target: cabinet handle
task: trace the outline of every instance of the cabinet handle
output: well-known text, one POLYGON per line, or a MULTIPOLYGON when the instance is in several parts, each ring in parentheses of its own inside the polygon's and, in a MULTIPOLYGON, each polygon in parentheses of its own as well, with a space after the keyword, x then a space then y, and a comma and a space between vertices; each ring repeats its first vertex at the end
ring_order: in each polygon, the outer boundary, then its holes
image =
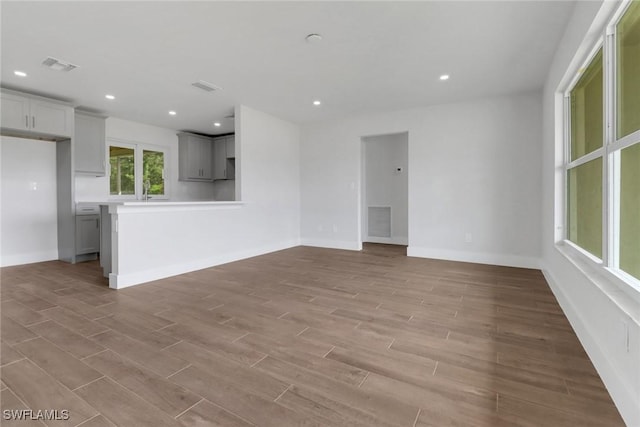
POLYGON ((25 115, 25 122, 26 128, 29 128, 29 124, 28 115, 25 115))
POLYGON ((96 218, 96 228, 99 228, 99 220, 100 219, 96 218))
POLYGON ((35 116, 32 116, 32 126, 35 130, 36 124, 36 120, 35 116))

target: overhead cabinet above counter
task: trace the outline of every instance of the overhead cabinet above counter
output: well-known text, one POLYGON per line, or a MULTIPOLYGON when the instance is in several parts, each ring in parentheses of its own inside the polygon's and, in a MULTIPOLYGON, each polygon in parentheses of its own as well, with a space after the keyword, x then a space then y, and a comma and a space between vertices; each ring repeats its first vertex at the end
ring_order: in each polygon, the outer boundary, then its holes
POLYGON ((185 132, 178 133, 179 143, 179 180, 184 181, 209 182, 219 180, 234 179, 235 151, 235 138, 233 135, 214 138, 185 132))
POLYGON ((230 136, 219 137, 214 139, 214 180, 220 180, 235 179, 235 135, 228 135, 230 136))
POLYGON ((213 161, 213 146, 211 139, 203 136, 183 132, 178 134, 179 142, 179 179, 182 181, 192 181, 209 182, 213 181, 212 165, 213 161))
POLYGON ((75 172, 83 175, 104 176, 106 172, 106 161, 105 157, 106 149, 106 117, 91 114, 83 112, 76 111, 75 118, 74 160, 75 172))
POLYGON ((68 104, 47 99, 33 95, 29 95, 11 91, 3 90, 0 94, 2 117, 2 134, 27 137, 71 138, 74 131, 74 108, 68 104))

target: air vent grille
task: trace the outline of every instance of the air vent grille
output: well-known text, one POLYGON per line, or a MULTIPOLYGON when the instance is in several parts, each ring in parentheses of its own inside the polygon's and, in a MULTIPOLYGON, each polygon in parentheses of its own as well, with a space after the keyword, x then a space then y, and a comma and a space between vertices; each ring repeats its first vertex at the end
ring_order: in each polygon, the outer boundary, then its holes
POLYGON ((368 235, 371 237, 380 237, 387 238, 391 237, 391 207, 380 207, 368 206, 368 235))
POLYGON ((191 84, 193 86, 207 92, 212 92, 217 90, 221 90, 222 89, 216 86, 211 83, 201 80, 198 81, 191 84))
POLYGON ((53 70, 59 71, 68 72, 78 67, 77 66, 68 62, 64 61, 51 57, 47 57, 41 64, 53 70))

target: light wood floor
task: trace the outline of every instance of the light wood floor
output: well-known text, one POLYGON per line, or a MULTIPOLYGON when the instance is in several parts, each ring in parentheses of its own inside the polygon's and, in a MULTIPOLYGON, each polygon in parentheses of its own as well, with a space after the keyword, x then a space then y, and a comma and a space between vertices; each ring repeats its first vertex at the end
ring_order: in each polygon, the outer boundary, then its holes
MULTIPOLYGON (((613 426, 624 425, 609 396, 539 271, 407 258, 402 247, 367 245, 363 253, 300 247, 118 291, 108 290, 95 262, 75 265, 51 262, 2 269, 1 306, 2 310, 1 387, 2 409, 67 409, 71 419, 48 425, 116 426, 286 426, 290 425, 349 426, 613 426)), ((43 424, 3 421, 2 426, 23 426, 43 424)))

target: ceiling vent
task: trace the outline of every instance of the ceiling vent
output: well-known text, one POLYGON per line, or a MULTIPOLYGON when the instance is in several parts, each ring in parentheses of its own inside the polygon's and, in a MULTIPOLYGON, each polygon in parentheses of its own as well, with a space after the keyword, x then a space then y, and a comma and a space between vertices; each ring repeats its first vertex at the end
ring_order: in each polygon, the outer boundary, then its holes
POLYGON ((47 57, 41 64, 53 70, 67 72, 77 68, 77 66, 67 62, 62 61, 58 59, 51 57, 47 57))
POLYGON ((212 92, 217 90, 221 90, 221 88, 216 86, 211 83, 202 80, 192 83, 192 87, 193 86, 207 92, 212 92))

